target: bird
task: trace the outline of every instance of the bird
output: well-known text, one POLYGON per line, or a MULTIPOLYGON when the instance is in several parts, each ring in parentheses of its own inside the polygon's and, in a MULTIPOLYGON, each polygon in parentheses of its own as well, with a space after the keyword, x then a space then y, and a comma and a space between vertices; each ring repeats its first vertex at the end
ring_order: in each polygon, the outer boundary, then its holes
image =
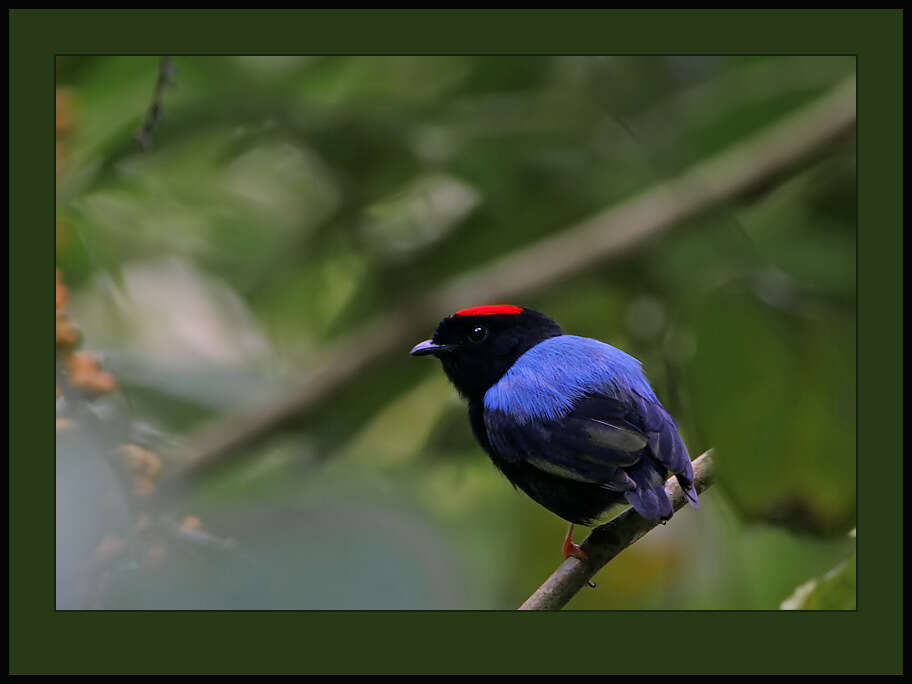
POLYGON ((560 549, 565 559, 573 557, 585 562, 589 555, 573 541, 574 525, 592 525, 612 507, 626 502, 645 518, 665 523, 674 513, 664 487, 668 473, 674 474, 688 500, 697 508, 698 502, 691 461, 676 424, 651 387, 638 360, 618 348, 594 339, 565 333, 558 324, 539 311, 517 305, 491 304, 461 309, 441 320, 432 337, 412 347, 411 356, 438 358, 449 381, 467 402, 469 422, 475 438, 494 464, 512 484, 542 506, 571 524, 560 549))

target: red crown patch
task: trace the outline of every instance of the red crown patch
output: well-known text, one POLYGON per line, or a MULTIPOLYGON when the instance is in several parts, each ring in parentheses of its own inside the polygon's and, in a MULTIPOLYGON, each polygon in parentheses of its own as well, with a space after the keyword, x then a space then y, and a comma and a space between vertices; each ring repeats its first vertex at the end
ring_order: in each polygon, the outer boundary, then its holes
POLYGON ((501 304, 499 305, 484 305, 467 308, 458 311, 453 315, 460 316, 495 315, 499 314, 514 315, 522 313, 523 308, 518 306, 501 304))

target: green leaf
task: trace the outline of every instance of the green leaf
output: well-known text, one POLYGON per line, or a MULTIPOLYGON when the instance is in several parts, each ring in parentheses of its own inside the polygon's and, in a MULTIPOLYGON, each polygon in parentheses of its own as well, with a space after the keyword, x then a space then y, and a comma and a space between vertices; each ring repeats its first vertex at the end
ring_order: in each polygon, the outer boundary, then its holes
POLYGON ((852 553, 851 557, 820 578, 812 579, 798 587, 792 595, 781 603, 781 608, 787 610, 854 610, 856 606, 856 553, 852 553))

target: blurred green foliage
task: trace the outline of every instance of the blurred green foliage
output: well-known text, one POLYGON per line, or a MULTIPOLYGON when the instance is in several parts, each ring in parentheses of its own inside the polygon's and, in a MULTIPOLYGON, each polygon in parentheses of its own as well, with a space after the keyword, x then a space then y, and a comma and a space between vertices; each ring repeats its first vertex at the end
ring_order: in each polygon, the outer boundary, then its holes
MULTIPOLYGON (((92 425, 82 417, 78 439, 58 433, 58 514, 58 603, 59 607, 514 608, 557 566, 564 523, 511 489, 473 442, 463 409, 437 366, 400 355, 345 388, 293 431, 282 433, 200 482, 178 502, 156 511, 164 537, 144 541, 127 506, 98 525, 99 487, 115 488, 107 453, 126 440, 160 451, 211 417, 277 396, 355 326, 406 306, 415 295, 611 205, 777 121, 855 71, 854 59, 840 57, 174 57, 175 84, 164 91, 163 115, 142 151, 135 140, 155 89, 158 57, 61 57, 57 64, 58 93, 65 93, 70 124, 59 146, 57 264, 72 294, 71 314, 122 390, 91 402, 92 425), (71 578, 101 554, 105 580, 85 589, 71 578), (190 513, 202 521, 207 538, 185 522, 190 513)), ((695 510, 685 510, 610 563, 570 608, 776 608, 802 583, 827 572, 855 550, 846 532, 855 525, 855 152, 853 140, 775 189, 679 228, 628 258, 518 302, 550 313, 568 331, 609 341, 641 359, 659 395, 678 421, 693 456, 714 446, 722 477, 695 510)), ((854 607, 854 592, 837 602, 809 601, 804 607, 854 607)))
POLYGON ((856 553, 853 552, 851 556, 821 577, 812 579, 798 587, 792 595, 782 603, 782 608, 794 610, 798 609, 805 610, 854 610, 856 603, 857 567, 856 553))

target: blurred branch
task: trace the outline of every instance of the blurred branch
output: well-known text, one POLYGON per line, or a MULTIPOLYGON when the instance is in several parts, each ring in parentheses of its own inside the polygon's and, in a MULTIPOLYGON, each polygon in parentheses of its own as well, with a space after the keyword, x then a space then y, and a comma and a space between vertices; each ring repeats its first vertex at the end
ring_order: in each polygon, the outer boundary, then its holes
POLYGON ((181 455, 186 463, 178 478, 194 474, 281 427, 297 422, 328 396, 360 376, 392 352, 405 353, 412 342, 446 314, 470 304, 512 299, 543 289, 569 277, 594 269, 659 237, 672 228, 716 208, 777 185, 853 133, 856 119, 855 102, 856 85, 854 76, 795 113, 678 175, 564 230, 460 276, 399 311, 392 312, 332 346, 316 369, 304 376, 295 390, 267 405, 214 421, 193 438, 181 455))
POLYGON ((158 76, 152 100, 141 128, 135 139, 144 151, 148 146, 149 137, 157 123, 162 118, 163 110, 163 97, 165 88, 173 83, 174 69, 173 62, 169 56, 160 57, 158 76))
MULTIPOLYGON (((589 560, 584 562, 576 558, 566 559, 549 578, 520 606, 519 610, 559 610, 606 564, 626 548, 636 542, 659 523, 642 517, 634 509, 630 508, 611 520, 595 528, 580 546, 588 554, 589 560)), ((711 484, 715 468, 709 450, 693 461, 695 487, 698 493, 705 491, 711 484)), ((665 489, 676 511, 686 504, 687 499, 673 476, 666 483, 665 489)))

